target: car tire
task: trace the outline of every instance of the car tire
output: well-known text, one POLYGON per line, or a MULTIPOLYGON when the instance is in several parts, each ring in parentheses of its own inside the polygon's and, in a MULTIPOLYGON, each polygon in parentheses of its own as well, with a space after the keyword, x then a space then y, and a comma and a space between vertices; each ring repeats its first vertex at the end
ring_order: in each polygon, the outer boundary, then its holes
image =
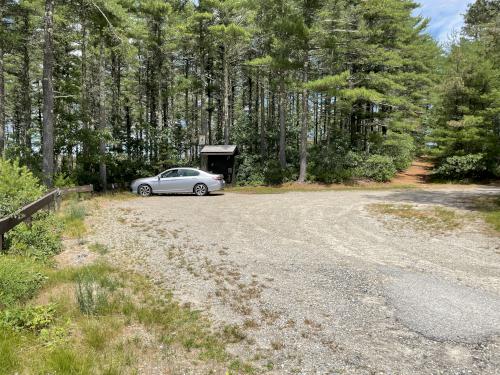
POLYGON ((150 186, 146 184, 144 184, 139 186, 137 191, 140 196, 144 197, 148 197, 152 195, 152 190, 150 186))
POLYGON ((198 183, 200 184, 196 184, 193 189, 194 194, 198 196, 204 196, 208 194, 208 189, 206 185, 202 183, 198 183))

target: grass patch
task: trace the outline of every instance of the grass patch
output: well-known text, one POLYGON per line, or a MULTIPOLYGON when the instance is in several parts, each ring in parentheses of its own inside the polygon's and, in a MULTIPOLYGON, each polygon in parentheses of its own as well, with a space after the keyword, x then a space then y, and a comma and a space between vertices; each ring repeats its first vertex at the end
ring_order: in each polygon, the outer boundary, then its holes
POLYGON ((493 230, 500 233, 500 196, 490 196, 488 197, 484 197, 476 198, 473 202, 473 208, 480 212, 485 221, 490 225, 493 230))
POLYGON ((19 358, 17 351, 19 344, 20 339, 18 335, 10 329, 2 328, 0 331, 0 374, 6 374, 13 373, 20 363, 19 358))
POLYGON ((83 203, 79 202, 75 200, 71 200, 64 203, 60 215, 64 230, 63 231, 63 235, 69 238, 74 238, 81 239, 85 234, 87 230, 84 221, 87 214, 87 210, 83 203))
POLYGON ((370 211, 380 215, 388 215, 399 219, 417 229, 423 230, 440 231, 449 231, 461 227, 463 223, 463 217, 462 217, 454 211, 446 208, 437 206, 431 207, 419 207, 408 204, 387 204, 373 204, 368 207, 370 211))
MULTIPOLYGON (((209 321, 198 311, 193 310, 174 301, 171 294, 165 295, 143 276, 117 270, 104 263, 97 263, 89 266, 48 271, 49 279, 42 293, 45 297, 42 301, 48 305, 21 307, 9 310, 9 324, 2 325, 0 340, 0 369, 7 369, 3 373, 43 373, 110 374, 133 373, 141 356, 148 355, 143 348, 149 341, 143 342, 138 337, 128 338, 125 333, 129 327, 143 327, 148 336, 157 338, 157 347, 175 348, 176 356, 183 351, 188 361, 203 361, 218 370, 238 368, 238 373, 252 372, 251 366, 237 362, 225 351, 226 344, 240 342, 245 336, 237 326, 228 326, 216 332, 212 329, 209 321), (6 345, 9 340, 16 344, 6 345)), ((149 356, 143 360, 152 360, 149 356)))
POLYGON ((106 245, 105 245, 98 243, 94 243, 88 246, 90 250, 97 253, 101 255, 105 255, 106 254, 110 251, 109 250, 106 245))

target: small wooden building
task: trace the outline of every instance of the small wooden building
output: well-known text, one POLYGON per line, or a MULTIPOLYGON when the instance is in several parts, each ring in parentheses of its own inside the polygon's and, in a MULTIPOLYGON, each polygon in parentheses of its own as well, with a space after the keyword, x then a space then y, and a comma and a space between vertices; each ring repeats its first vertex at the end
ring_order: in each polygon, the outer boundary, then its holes
POLYGON ((201 169, 207 172, 224 175, 224 180, 229 184, 233 182, 235 177, 235 157, 238 153, 237 145, 205 145, 201 151, 201 169))

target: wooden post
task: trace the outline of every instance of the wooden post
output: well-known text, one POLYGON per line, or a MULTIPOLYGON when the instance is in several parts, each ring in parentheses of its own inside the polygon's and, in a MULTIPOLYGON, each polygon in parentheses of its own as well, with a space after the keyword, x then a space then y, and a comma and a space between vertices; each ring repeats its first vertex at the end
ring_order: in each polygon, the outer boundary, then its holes
POLYGON ((0 236, 0 253, 3 253, 4 247, 4 233, 1 233, 0 236))

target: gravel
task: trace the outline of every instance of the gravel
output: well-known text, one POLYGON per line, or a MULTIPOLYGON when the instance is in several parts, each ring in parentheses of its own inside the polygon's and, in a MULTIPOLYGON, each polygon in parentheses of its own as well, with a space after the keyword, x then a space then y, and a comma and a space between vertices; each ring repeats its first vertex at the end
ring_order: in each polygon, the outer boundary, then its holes
POLYGON ((373 203, 394 203, 437 204, 455 209, 463 208, 466 201, 473 196, 500 193, 500 188, 477 188, 466 190, 334 191, 261 195, 226 194, 204 197, 168 196, 105 202, 89 221, 95 229, 88 240, 106 245, 110 250, 107 256, 113 263, 147 274, 157 283, 174 292, 176 298, 206 312, 217 325, 238 324, 245 331, 246 339, 229 347, 230 351, 267 373, 357 373, 396 373, 400 374, 431 373, 459 374, 466 373, 500 374, 499 300, 500 296, 500 241, 475 222, 455 232, 433 234, 385 224, 390 218, 373 216, 366 206, 373 203))

